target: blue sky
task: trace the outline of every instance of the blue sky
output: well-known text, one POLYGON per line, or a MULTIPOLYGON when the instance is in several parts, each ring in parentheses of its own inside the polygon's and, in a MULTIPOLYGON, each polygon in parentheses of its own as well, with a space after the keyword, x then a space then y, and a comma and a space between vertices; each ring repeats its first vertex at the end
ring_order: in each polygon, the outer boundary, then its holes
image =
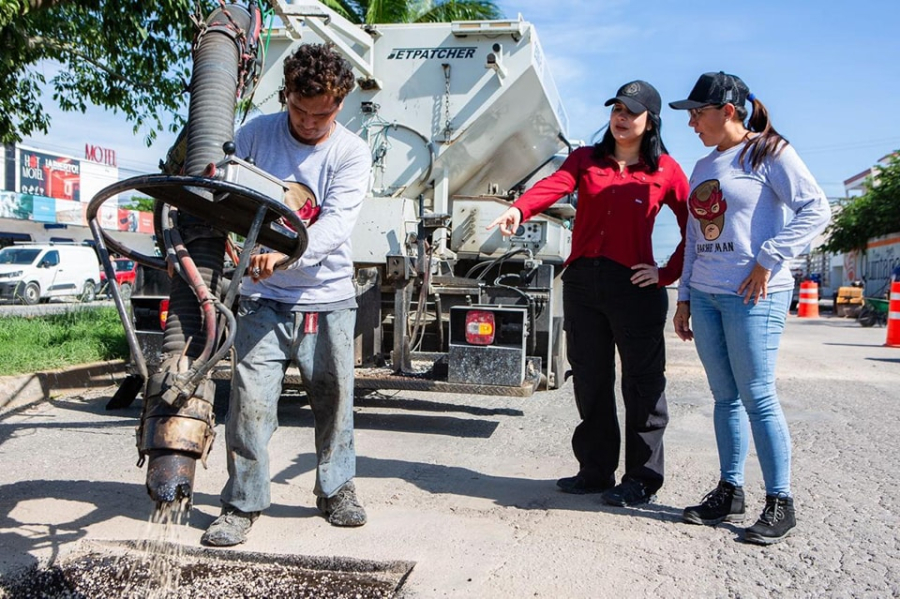
MULTIPOLYGON (((689 176, 694 163, 708 152, 688 126, 686 113, 668 109, 667 102, 686 98, 700 73, 720 70, 740 76, 768 109, 773 125, 793 144, 829 197, 844 196, 843 181, 864 170, 886 154, 900 148, 900 33, 900 1, 884 0, 864 2, 793 0, 743 2, 646 0, 586 0, 582 1, 502 0, 498 3, 508 17, 522 16, 535 24, 571 120, 570 137, 588 140, 609 118, 603 103, 624 82, 642 78, 657 87, 664 101, 662 136, 669 150, 689 176)), ((657 260, 665 258, 677 241, 677 231, 666 210, 654 239, 657 260)))
MULTIPOLYGON (((498 5, 509 19, 520 14, 535 25, 571 121, 570 138, 587 140, 608 121, 608 109, 602 105, 623 82, 643 78, 657 87, 663 97, 663 138, 671 153, 689 175, 694 162, 708 152, 688 127, 686 113, 671 111, 664 103, 685 98, 701 72, 722 70, 740 76, 769 110, 773 125, 791 141, 829 197, 843 196, 843 181, 871 166, 881 157, 900 147, 900 33, 900 2, 889 0, 862 2, 794 0, 759 0, 749 3, 696 0, 681 3, 668 0, 498 0, 498 5)), ((150 149, 123 119, 95 108, 86 115, 54 113, 50 136, 27 139, 44 148, 81 156, 86 142, 116 150, 123 175, 155 171, 175 135, 164 133, 150 149)), ((674 221, 663 217, 655 243, 659 260, 671 252, 674 221)))

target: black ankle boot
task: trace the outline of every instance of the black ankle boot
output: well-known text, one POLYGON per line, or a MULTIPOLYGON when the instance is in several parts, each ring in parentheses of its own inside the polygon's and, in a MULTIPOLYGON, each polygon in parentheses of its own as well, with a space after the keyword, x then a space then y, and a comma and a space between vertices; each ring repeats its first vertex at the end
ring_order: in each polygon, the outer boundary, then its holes
POLYGON ((793 498, 767 494, 765 507, 757 522, 745 531, 744 541, 752 543, 766 545, 776 543, 784 539, 796 525, 794 505, 793 498))
POLYGON ((684 509, 682 517, 685 522, 695 524, 716 525, 722 522, 743 522, 745 513, 744 496, 743 488, 721 480, 715 489, 707 494, 699 505, 688 507, 684 509))

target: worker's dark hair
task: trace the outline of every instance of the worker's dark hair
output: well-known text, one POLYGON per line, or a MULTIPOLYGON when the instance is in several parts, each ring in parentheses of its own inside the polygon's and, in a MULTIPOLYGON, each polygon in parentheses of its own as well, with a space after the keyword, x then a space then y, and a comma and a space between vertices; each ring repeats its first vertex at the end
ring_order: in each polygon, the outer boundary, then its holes
POLYGON ((333 95, 338 103, 343 100, 354 88, 355 83, 351 64, 327 44, 302 44, 283 63, 285 87, 285 95, 296 93, 304 97, 314 97, 322 95, 333 95))
MULTIPOLYGON (((650 126, 643 135, 639 152, 641 158, 651 172, 658 171, 660 155, 669 154, 661 138, 661 117, 647 110, 648 121, 650 126)), ((594 145, 593 156, 595 160, 600 160, 615 154, 615 138, 607 125, 602 140, 594 145)))

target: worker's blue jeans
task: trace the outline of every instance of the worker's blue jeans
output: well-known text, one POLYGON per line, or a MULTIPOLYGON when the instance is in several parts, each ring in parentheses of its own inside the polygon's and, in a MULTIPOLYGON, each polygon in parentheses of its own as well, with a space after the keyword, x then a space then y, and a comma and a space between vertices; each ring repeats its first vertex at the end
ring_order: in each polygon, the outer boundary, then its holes
POLYGON ((356 309, 318 313, 318 333, 304 333, 304 313, 290 311, 289 306, 270 301, 241 298, 235 343, 236 357, 229 408, 225 429, 229 478, 222 493, 222 503, 246 512, 262 511, 270 505, 270 479, 268 445, 278 425, 277 410, 285 371, 293 359, 299 369, 314 418, 317 471, 314 494, 324 497, 333 496, 341 486, 354 477, 356 460, 353 434, 354 336, 356 309))
POLYGON ((767 494, 790 495, 791 461, 791 440, 787 424, 776 393, 775 376, 777 353, 791 298, 790 291, 770 293, 766 299, 745 304, 742 296, 727 294, 712 294, 692 289, 690 309, 696 348, 705 369, 714 400, 714 422, 722 480, 742 487, 751 431, 762 471, 767 494))

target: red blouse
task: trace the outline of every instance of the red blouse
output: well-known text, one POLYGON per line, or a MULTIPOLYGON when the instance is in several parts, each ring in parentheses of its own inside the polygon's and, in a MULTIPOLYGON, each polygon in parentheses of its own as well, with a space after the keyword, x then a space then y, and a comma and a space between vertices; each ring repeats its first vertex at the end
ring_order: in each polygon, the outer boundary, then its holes
POLYGON ((674 212, 681 234, 681 240, 665 267, 659 269, 659 287, 669 285, 680 277, 684 258, 684 237, 688 212, 686 202, 689 191, 687 178, 678 163, 668 155, 661 155, 658 170, 652 174, 643 162, 627 167, 621 173, 618 164, 610 157, 597 162, 593 157, 593 146, 578 148, 568 157, 558 171, 538 182, 512 205, 522 212, 523 222, 551 205, 560 198, 577 190, 578 194, 572 249, 566 265, 581 257, 604 257, 628 267, 641 263, 656 264, 653 255, 651 237, 656 217, 664 203, 674 212))

